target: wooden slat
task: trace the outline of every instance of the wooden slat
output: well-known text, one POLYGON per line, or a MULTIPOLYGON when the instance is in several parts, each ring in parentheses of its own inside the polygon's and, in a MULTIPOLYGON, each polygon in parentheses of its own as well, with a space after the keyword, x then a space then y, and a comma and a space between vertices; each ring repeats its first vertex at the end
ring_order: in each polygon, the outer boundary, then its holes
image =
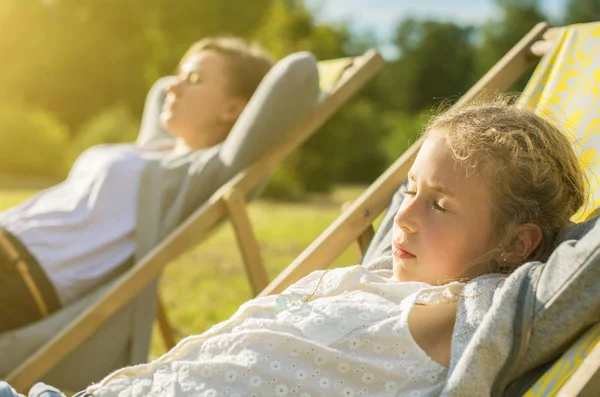
POLYGON ((162 300, 160 293, 157 296, 156 309, 157 313, 156 315, 156 319, 159 329, 161 335, 161 339, 163 344, 163 348, 167 351, 171 350, 176 344, 175 339, 173 333, 173 329, 168 319, 163 301, 162 300))
MULTIPOLYGON (((408 171, 425 138, 421 137, 395 162, 342 214, 305 250, 258 295, 263 296, 278 293, 310 272, 327 268, 374 220, 386 207, 393 194, 401 183, 406 180, 408 171)), ((534 64, 530 50, 531 44, 540 39, 550 25, 544 22, 538 24, 522 39, 463 96, 452 108, 461 107, 487 91, 503 91, 509 88, 522 74, 526 70, 534 64)))
MULTIPOLYGON (((366 252, 371 241, 375 233, 372 223, 360 234, 356 240, 354 245, 357 258, 358 261, 360 261, 366 252)), ((341 209, 342 212, 349 208, 353 201, 347 201, 342 204, 341 209)))
MULTIPOLYGON (((227 197, 233 197, 232 193, 225 193, 225 203, 228 209, 229 214, 232 220, 237 239, 242 255, 247 277, 248 277, 254 296, 256 296, 261 290, 265 288, 269 281, 267 273, 260 255, 260 247, 254 235, 245 207, 244 196, 236 190, 235 199, 231 202, 227 202, 227 197), (231 212, 236 210, 232 206, 244 206, 243 213, 236 218, 231 212)), ((342 58, 340 59, 324 61, 318 63, 321 90, 328 92, 332 91, 343 82, 343 76, 350 69, 354 63, 354 58, 342 58)), ((169 323, 168 318, 163 306, 157 307, 157 321, 165 349, 170 350, 173 337, 169 333, 172 327, 169 323)))
POLYGON ((107 319, 138 295, 140 291, 157 277, 169 261, 207 237, 215 225, 225 217, 227 212, 222 199, 225 193, 233 189, 237 189, 246 195, 255 186, 285 158, 320 127, 382 67, 384 61, 377 52, 371 50, 355 60, 354 65, 348 72, 334 91, 320 103, 306 120, 302 123, 274 150, 252 166, 240 173, 211 196, 209 200, 111 287, 98 301, 91 305, 76 319, 51 340, 44 345, 4 379, 19 390, 26 390, 97 330, 107 319))
MULTIPOLYGON (((317 111, 303 123, 301 127, 271 153, 244 171, 239 173, 231 182, 233 187, 239 188, 247 194, 266 174, 272 170, 286 157, 319 128, 370 79, 383 66, 383 60, 378 52, 369 49, 362 57, 356 58, 352 66, 343 76, 333 92, 321 102, 317 111)), ((231 187, 224 186, 221 190, 226 191, 231 187)))
POLYGON ((362 259, 368 248, 372 239, 373 239, 375 232, 373 225, 371 224, 357 237, 356 244, 361 254, 360 259, 362 259))
POLYGON ((259 244, 252 229, 251 223, 247 211, 244 194, 235 188, 224 195, 224 202, 228 210, 229 216, 234 228, 236 237, 241 253, 247 276, 250 282, 253 294, 255 296, 268 285, 269 278, 261 257, 260 248, 259 244))
POLYGON ((557 394, 558 397, 570 397, 574 396, 583 397, 597 397, 600 393, 600 342, 593 349, 563 386, 557 394))

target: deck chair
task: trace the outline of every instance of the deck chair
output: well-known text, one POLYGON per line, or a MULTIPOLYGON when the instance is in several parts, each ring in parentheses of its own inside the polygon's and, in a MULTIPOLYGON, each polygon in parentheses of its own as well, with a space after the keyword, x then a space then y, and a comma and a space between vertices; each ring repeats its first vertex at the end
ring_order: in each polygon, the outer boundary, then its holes
MULTIPOLYGON (((236 174, 236 170, 242 170, 263 154, 268 152, 315 108, 319 95, 317 62, 311 54, 304 52, 289 55, 276 64, 263 80, 224 142, 206 151, 204 156, 181 168, 182 173, 197 175, 192 181, 202 180, 194 194, 197 203, 201 202, 236 174), (278 118, 273 118, 267 109, 282 111, 287 107, 295 108, 278 118), (260 145, 249 143, 248 139, 259 141, 260 145)), ((78 388, 103 375, 113 367, 129 363, 145 362, 152 329, 155 288, 151 285, 88 343, 83 345, 60 365, 48 373, 48 380, 67 388, 78 388), (86 356, 103 353, 93 366, 82 365, 86 356), (85 378, 85 382, 69 380, 85 378)), ((6 375, 31 354, 45 341, 55 335, 82 310, 98 297, 99 292, 88 296, 39 322, 0 335, 0 374, 6 375)), ((162 128, 159 119, 160 113, 168 87, 178 79, 174 75, 158 79, 148 94, 137 144, 142 147, 173 142, 176 138, 162 128)), ((136 239, 136 259, 159 242, 162 231, 154 230, 150 239, 136 239)), ((174 228, 178 220, 166 221, 174 228)), ((175 183, 182 183, 178 178, 175 183)), ((178 185, 172 189, 179 189, 178 185)))
MULTIPOLYGON (((261 291, 268 283, 267 273, 262 265, 257 241, 254 235, 246 209, 246 203, 257 187, 274 168, 317 130, 383 66, 383 59, 375 50, 369 50, 362 56, 322 62, 318 64, 320 93, 316 105, 288 134, 269 151, 238 173, 213 194, 204 204, 126 273, 113 282, 65 309, 67 320, 58 327, 50 338, 43 336, 39 326, 27 329, 26 336, 38 341, 23 356, 23 362, 15 362, 3 378, 19 391, 28 390, 34 382, 43 381, 66 390, 79 390, 116 368, 146 361, 149 336, 156 298, 156 280, 167 263, 186 250, 207 238, 221 220, 229 218, 234 226, 250 282, 254 291, 261 291), (104 356, 115 358, 101 370, 96 367, 93 359, 104 356), (115 348, 118 344, 136 352, 135 363, 131 358, 131 354, 115 348), (124 322, 131 325, 125 334, 119 326, 124 322), (144 306, 144 310, 133 311, 129 309, 137 304, 144 306), (136 329, 136 322, 142 323, 142 330, 136 329)), ((254 108, 269 113, 271 122, 262 128, 276 128, 280 123, 281 113, 286 111, 297 112, 296 96, 304 87, 288 88, 286 96, 276 95, 270 85, 263 89, 264 80, 247 107, 255 101, 254 108), (266 106, 254 99, 262 95, 271 97, 266 106)), ((243 142, 236 141, 231 144, 241 151, 243 142)))
MULTIPOLYGON (((566 125, 570 131, 576 131, 570 138, 587 175, 592 193, 586 206, 573 217, 576 223, 597 216, 600 202, 600 158, 597 154, 600 144, 600 100, 598 90, 600 79, 600 23, 583 24, 564 28, 553 28, 546 23, 539 23, 517 44, 453 106, 461 107, 485 91, 505 91, 526 71, 538 63, 537 68, 520 100, 519 104, 566 125)), ((391 230, 394 215, 402 200, 402 194, 398 187, 406 182, 408 171, 424 139, 420 138, 361 195, 343 211, 341 215, 268 286, 259 296, 277 293, 310 272, 327 268, 350 245, 357 242, 364 256, 362 264, 368 263, 385 252, 390 252, 391 230), (387 210, 376 234, 371 224, 388 206, 387 210)), ((534 385, 528 384, 524 391, 526 396, 552 396, 599 395, 600 386, 600 323, 585 332, 557 361, 539 370, 540 379, 534 385)))

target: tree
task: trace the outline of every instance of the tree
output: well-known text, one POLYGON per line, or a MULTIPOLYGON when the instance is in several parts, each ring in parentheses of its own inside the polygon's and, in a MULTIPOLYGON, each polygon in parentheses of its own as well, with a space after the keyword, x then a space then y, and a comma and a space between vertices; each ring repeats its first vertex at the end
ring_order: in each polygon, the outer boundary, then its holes
POLYGON ((140 116, 146 92, 153 82, 160 76, 173 73, 180 58, 191 44, 205 36, 219 34, 233 34, 247 37, 260 21, 270 1, 266 0, 183 0, 175 2, 163 0, 2 0, 0 7, 0 26, 7 30, 0 41, 0 54, 3 60, 0 70, 0 100, 13 98, 17 94, 25 103, 54 112, 74 131, 78 131, 81 124, 117 101, 124 103, 135 116, 140 116))
MULTIPOLYGON (((279 194, 300 194, 307 190, 318 191, 327 191, 334 183, 345 182, 370 182, 380 173, 385 164, 386 158, 382 144, 383 138, 387 133, 386 125, 382 120, 380 107, 372 100, 376 95, 372 84, 370 89, 365 90, 348 103, 314 136, 293 155, 277 172, 268 191, 279 194)), ((311 51, 317 58, 322 60, 355 55, 362 52, 369 43, 362 40, 354 40, 345 26, 318 23, 301 0, 292 2, 273 2, 262 23, 253 36, 278 57, 297 51, 311 51)))
MULTIPOLYGON (((499 18, 490 21, 483 25, 481 43, 477 51, 476 72, 474 77, 474 81, 484 74, 503 56, 527 33, 538 23, 547 19, 539 8, 537 0, 495 0, 501 11, 499 18)), ((529 79, 530 73, 522 77, 512 88, 512 90, 521 91, 529 79)))
POLYGON ((19 175, 64 176, 68 165, 66 159, 66 148, 69 136, 67 127, 51 113, 42 109, 38 109, 16 102, 0 104, 0 162, 0 173, 19 174, 19 175))
POLYGON ((116 104, 100 112, 83 124, 77 134, 69 143, 68 154, 67 159, 70 165, 76 159, 81 152, 95 145, 115 143, 129 143, 135 141, 139 132, 140 122, 139 118, 133 117, 127 107, 122 103, 116 103, 116 104))
POLYGON ((570 0, 565 8, 565 13, 564 24, 567 25, 576 23, 593 22, 600 21, 600 0, 570 0))
POLYGON ((387 106, 402 112, 415 113, 429 109, 442 98, 459 97, 470 85, 470 79, 473 72, 473 56, 474 50, 471 42, 472 28, 460 26, 452 23, 429 20, 417 20, 410 17, 399 22, 396 30, 395 43, 400 53, 400 58, 389 66, 385 72, 384 85, 394 88, 384 92, 392 97, 387 106))

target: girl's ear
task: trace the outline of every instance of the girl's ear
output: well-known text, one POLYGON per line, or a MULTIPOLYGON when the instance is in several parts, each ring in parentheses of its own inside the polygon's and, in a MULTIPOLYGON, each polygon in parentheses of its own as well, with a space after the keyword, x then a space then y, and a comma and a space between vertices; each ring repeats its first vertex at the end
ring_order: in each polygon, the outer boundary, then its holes
POLYGON ((542 239, 542 233, 541 229, 538 225, 531 223, 528 223, 513 227, 510 233, 510 242, 504 251, 503 256, 509 263, 522 263, 539 245, 542 239))

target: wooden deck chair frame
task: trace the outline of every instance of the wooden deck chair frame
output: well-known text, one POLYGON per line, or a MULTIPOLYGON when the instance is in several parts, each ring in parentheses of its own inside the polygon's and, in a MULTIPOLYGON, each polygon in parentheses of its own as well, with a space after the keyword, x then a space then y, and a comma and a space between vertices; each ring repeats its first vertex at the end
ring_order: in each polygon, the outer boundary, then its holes
POLYGON ((264 289, 270 280, 262 263, 258 242, 253 232, 246 208, 246 199, 250 192, 291 153, 317 130, 345 103, 362 87, 366 84, 383 65, 383 59, 376 50, 368 50, 364 55, 348 59, 344 72, 336 78, 327 77, 327 95, 301 124, 280 144, 271 152, 233 178, 212 195, 210 199, 171 234, 110 288, 102 297, 88 308, 61 332, 45 344, 4 379, 17 390, 25 391, 70 353, 108 319, 155 279, 169 262, 191 247, 205 240, 221 220, 231 219, 242 254, 246 271, 255 294, 264 289))
MULTIPOLYGON (((407 180, 409 170, 424 140, 422 136, 400 157, 364 192, 353 202, 345 207, 339 217, 308 247, 258 295, 263 296, 279 293, 290 285, 311 272, 328 268, 341 253, 354 242, 358 243, 362 257, 374 233, 372 223, 385 209, 399 186, 407 180)), ((560 28, 555 28, 546 22, 541 22, 532 29, 467 92, 451 108, 457 108, 465 105, 482 93, 506 91, 516 80, 538 63, 542 56, 551 48, 553 41, 558 35, 560 28)), ((585 394, 600 389, 600 344, 597 344, 557 395, 561 396, 592 395, 597 394, 585 394)))

